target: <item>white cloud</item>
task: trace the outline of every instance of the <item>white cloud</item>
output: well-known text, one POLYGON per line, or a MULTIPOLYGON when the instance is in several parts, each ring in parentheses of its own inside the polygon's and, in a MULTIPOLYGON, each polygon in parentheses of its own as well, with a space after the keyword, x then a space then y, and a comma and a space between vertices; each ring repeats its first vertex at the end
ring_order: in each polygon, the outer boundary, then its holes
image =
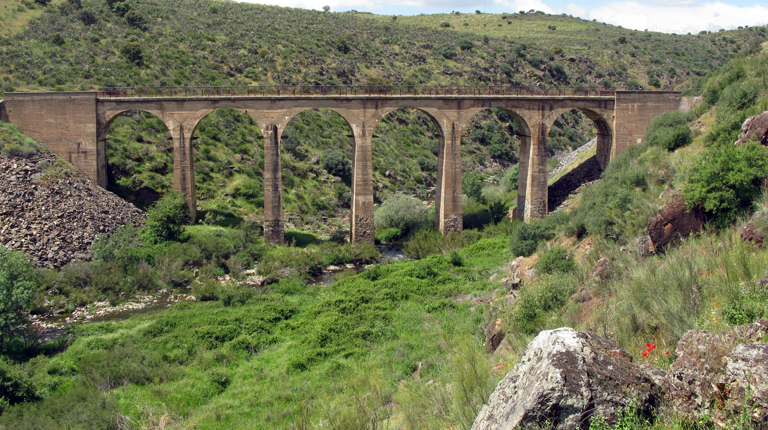
MULTIPOLYGON (((607 3, 598 6, 588 0, 575 0, 563 7, 553 8, 547 4, 558 0, 490 0, 493 9, 509 12, 535 10, 553 14, 567 13, 571 15, 613 24, 632 29, 658 31, 672 33, 696 33, 702 30, 716 31, 722 28, 730 29, 740 26, 768 25, 768 7, 758 4, 751 6, 739 6, 727 4, 719 1, 706 3, 699 0, 648 0, 641 3, 633 0, 607 3)), ((332 11, 352 9, 382 13, 397 13, 392 11, 400 7, 409 9, 409 13, 417 13, 422 10, 426 13, 440 12, 444 13, 454 9, 466 9, 468 4, 465 0, 390 0, 385 3, 375 0, 240 0, 259 3, 319 10, 325 5, 330 6, 332 11)))
POLYGON ((582 17, 638 30, 647 30, 682 34, 690 32, 695 33, 704 30, 714 31, 723 28, 729 29, 747 25, 751 26, 768 24, 768 7, 757 5, 744 7, 726 4, 721 2, 696 4, 681 1, 670 4, 643 4, 632 1, 610 3, 601 7, 595 8, 582 17))

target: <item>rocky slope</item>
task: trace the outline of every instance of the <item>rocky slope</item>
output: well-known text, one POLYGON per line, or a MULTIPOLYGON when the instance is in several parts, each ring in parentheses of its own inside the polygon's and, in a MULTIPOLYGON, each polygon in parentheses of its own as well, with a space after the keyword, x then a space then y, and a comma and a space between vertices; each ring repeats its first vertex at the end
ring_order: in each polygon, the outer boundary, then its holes
POLYGON ((10 249, 22 251, 29 255, 37 266, 51 268, 60 267, 71 261, 91 258, 89 248, 99 235, 108 234, 125 224, 140 225, 145 217, 143 212, 109 192, 92 183, 83 175, 50 153, 39 152, 26 158, 0 153, 0 245, 10 249))

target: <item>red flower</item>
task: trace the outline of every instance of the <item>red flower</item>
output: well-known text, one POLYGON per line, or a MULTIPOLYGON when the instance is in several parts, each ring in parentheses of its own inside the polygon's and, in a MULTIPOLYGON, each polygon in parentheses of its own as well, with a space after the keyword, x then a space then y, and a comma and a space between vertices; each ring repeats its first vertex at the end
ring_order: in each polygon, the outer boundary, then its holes
POLYGON ((648 352, 646 351, 645 353, 644 351, 642 355, 645 357, 648 356, 648 352))
POLYGON ((651 348, 653 346, 649 343, 645 346, 647 346, 647 348, 651 348))
POLYGON ((669 355, 671 353, 668 351, 667 350, 666 355, 669 355))

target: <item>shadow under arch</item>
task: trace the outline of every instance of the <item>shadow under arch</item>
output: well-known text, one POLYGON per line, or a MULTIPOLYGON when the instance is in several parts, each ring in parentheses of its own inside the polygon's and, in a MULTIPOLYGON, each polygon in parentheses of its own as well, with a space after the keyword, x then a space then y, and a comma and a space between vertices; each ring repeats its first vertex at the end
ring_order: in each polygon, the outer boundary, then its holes
POLYGON ((310 229, 312 233, 327 234, 339 239, 344 235, 349 236, 352 230, 352 200, 353 162, 356 149, 351 120, 345 111, 331 108, 308 108, 293 111, 280 131, 280 165, 282 182, 281 191, 286 229, 310 229))
POLYGON ((200 209, 198 215, 203 223, 225 226, 234 226, 240 223, 246 218, 258 218, 263 216, 264 199, 263 182, 263 151, 258 151, 263 145, 263 132, 256 122, 247 113, 245 109, 219 108, 206 113, 196 123, 190 134, 190 139, 192 150, 192 168, 194 172, 196 201, 200 209), (226 205, 221 203, 227 201, 226 205))
MULTIPOLYGON (((561 205, 572 192, 585 183, 599 179, 606 167, 610 159, 613 145, 613 137, 611 128, 604 116, 599 112, 594 110, 580 107, 576 107, 561 113, 552 123, 549 134, 549 139, 556 139, 552 135, 555 131, 554 125, 558 124, 557 120, 565 118, 559 125, 565 137, 564 141, 579 139, 580 134, 573 128, 589 124, 592 128, 584 140, 575 140, 579 144, 573 149, 582 148, 594 138, 595 155, 581 159, 579 164, 570 168, 567 172, 558 173, 555 177, 557 181, 550 185, 547 195, 548 209, 553 210, 561 205)), ((571 164, 579 158, 570 160, 571 164)))
POLYGON ((162 118, 156 112, 134 109, 130 109, 114 113, 102 124, 98 132, 98 148, 99 169, 104 172, 106 180, 105 187, 120 197, 134 204, 141 209, 147 209, 165 193, 173 188, 173 144, 170 132, 162 118))
POLYGON ((377 118, 371 143, 374 187, 374 200, 380 203, 386 195, 402 191, 402 183, 410 184, 415 188, 411 190, 420 200, 433 200, 435 206, 434 228, 440 228, 440 217, 443 167, 445 144, 445 135, 439 121, 437 112, 415 106, 404 106, 382 110, 377 118))

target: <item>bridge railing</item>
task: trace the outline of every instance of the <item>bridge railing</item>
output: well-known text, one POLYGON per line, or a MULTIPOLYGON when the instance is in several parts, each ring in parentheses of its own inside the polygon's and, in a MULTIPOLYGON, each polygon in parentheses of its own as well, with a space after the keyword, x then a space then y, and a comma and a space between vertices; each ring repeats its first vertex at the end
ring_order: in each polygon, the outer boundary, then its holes
POLYGON ((364 85, 357 86, 335 85, 276 85, 272 86, 201 86, 179 87, 114 87, 102 88, 97 91, 97 96, 105 98, 142 97, 223 97, 294 96, 420 96, 584 96, 613 96, 615 91, 573 88, 564 88, 544 89, 536 87, 510 86, 410 86, 406 85, 398 86, 364 85))

